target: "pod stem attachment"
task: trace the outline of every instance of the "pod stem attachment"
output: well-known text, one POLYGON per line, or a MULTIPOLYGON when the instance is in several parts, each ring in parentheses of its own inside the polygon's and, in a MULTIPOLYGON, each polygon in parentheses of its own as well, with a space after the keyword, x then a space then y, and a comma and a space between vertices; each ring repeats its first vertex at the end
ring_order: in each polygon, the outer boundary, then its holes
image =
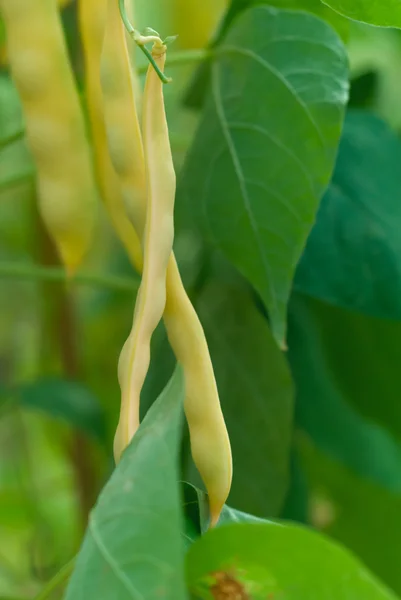
POLYGON ((149 29, 146 31, 151 35, 143 35, 133 27, 128 17, 125 6, 125 0, 118 0, 121 17, 127 31, 134 41, 144 54, 156 72, 158 76, 163 83, 169 83, 173 80, 166 76, 160 69, 151 53, 145 45, 149 43, 153 43, 155 47, 161 47, 165 45, 156 31, 149 29))

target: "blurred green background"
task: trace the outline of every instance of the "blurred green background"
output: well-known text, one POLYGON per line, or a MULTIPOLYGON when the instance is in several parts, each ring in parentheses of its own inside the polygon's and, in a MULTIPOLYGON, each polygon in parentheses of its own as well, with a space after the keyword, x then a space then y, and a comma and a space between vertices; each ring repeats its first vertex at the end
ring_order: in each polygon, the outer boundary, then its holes
MULTIPOLYGON (((329 191, 297 275, 289 311, 288 359, 294 379, 296 400, 294 434, 268 443, 255 459, 260 480, 252 480, 244 464, 238 476, 242 486, 234 487, 231 505, 267 517, 279 517, 302 521, 324 531, 354 550, 386 583, 401 594, 401 447, 398 440, 401 430, 401 347, 400 272, 401 172, 401 32, 351 24, 348 45, 352 77, 350 108, 334 181, 357 195, 355 173, 364 166, 359 178, 370 188, 358 197, 360 213, 347 210, 334 216, 329 210, 337 189, 335 185, 329 191), (339 247, 338 269, 349 269, 349 287, 339 294, 335 272, 328 275, 326 288, 318 278, 319 266, 313 264, 313 248, 337 218, 336 223, 352 223, 352 238, 361 223, 368 229, 383 224, 381 244, 372 250, 378 271, 371 273, 372 297, 357 297, 365 284, 352 269, 354 247, 345 232, 339 247), (284 495, 278 477, 276 496, 269 461, 275 459, 280 443, 291 451, 291 476, 284 495)), ((34 169, 22 138, 0 151, 0 597, 30 598, 78 550, 89 511, 113 467, 111 447, 119 409, 119 389, 116 375, 118 356, 130 328, 138 280, 100 207, 95 243, 76 283, 66 288, 54 250, 35 210, 34 169)), ((192 4, 183 0, 147 0, 136 5, 138 27, 152 26, 164 35, 179 34, 174 50, 202 48, 213 35, 227 3, 210 0, 192 4)), ((203 322, 207 322, 213 287, 196 296, 201 282, 214 268, 229 285, 236 277, 219 257, 211 257, 180 222, 185 220, 178 205, 176 250, 187 287, 196 299, 203 322)), ((167 88, 167 109, 173 149, 178 175, 199 117, 183 105, 183 97, 196 65, 170 67, 175 83, 167 88)), ((143 396, 144 407, 149 406, 166 383, 174 364, 161 326, 153 339, 152 366, 143 396)), ((17 97, 4 65, 0 75, 0 143, 24 127, 17 97)), ((63 19, 79 84, 82 76, 74 4, 64 8, 63 19)), ((243 320, 256 333, 264 320, 252 299, 249 309, 230 307, 233 327, 243 320)), ((243 446, 252 458, 252 441, 259 423, 249 418, 243 446)), ((217 371, 227 367, 219 364, 219 346, 209 325, 211 347, 217 371)), ((266 416, 275 431, 279 426, 281 414, 267 408, 266 416)), ((286 367, 279 357, 276 370, 288 384, 286 367)), ((277 400, 282 407, 287 402, 290 389, 277 400)), ((252 347, 266 343, 255 336, 252 347)), ((271 383, 271 395, 280 394, 271 383)))

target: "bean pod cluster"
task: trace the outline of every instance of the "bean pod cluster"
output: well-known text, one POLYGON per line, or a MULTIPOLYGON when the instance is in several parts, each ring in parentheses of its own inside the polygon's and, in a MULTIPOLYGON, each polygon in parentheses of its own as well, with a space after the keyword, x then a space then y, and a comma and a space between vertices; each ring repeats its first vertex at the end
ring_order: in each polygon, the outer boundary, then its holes
POLYGON ((210 354, 202 326, 184 287, 173 251, 176 180, 164 102, 163 84, 153 66, 163 73, 168 49, 157 35, 140 36, 139 43, 153 42, 152 57, 142 98, 132 65, 118 0, 78 0, 80 32, 84 56, 85 96, 93 153, 90 149, 83 114, 67 52, 56 0, 0 0, 0 10, 7 29, 8 57, 13 77, 21 98, 25 117, 28 142, 37 167, 38 193, 42 215, 69 271, 73 272, 79 265, 89 245, 97 194, 102 199, 113 226, 135 268, 142 277, 133 313, 132 327, 120 356, 118 374, 121 390, 121 408, 114 446, 116 463, 140 426, 139 415, 141 393, 150 364, 151 338, 160 321, 164 320, 170 343, 185 376, 185 412, 188 424, 193 458, 209 494, 211 525, 216 524, 229 493, 232 479, 232 463, 230 443, 222 411, 210 354))

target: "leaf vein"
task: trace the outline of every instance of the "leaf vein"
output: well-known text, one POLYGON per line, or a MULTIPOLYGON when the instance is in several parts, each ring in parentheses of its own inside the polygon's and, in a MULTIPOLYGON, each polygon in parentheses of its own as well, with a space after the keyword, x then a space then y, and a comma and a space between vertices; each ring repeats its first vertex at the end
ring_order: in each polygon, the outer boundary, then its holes
POLYGON ((220 85, 218 79, 218 71, 216 67, 213 68, 213 83, 212 90, 216 108, 216 113, 223 132, 223 136, 226 142, 240 186, 245 208, 259 249, 260 254, 267 276, 270 295, 272 304, 272 310, 277 311, 276 298, 270 287, 271 280, 272 282, 270 265, 266 259, 264 248, 252 210, 251 204, 246 185, 244 176, 235 145, 231 137, 227 121, 225 115, 221 96, 220 85))

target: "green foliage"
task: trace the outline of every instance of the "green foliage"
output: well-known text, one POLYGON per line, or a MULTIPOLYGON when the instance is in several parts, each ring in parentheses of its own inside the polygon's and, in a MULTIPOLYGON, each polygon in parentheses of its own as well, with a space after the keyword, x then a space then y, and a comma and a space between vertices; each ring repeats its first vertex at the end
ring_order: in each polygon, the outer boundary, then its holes
MULTIPOLYGON (((360 91, 357 106, 369 108, 382 118, 394 129, 399 130, 401 123, 401 113, 399 99, 401 91, 401 81, 400 77, 401 65, 401 53, 400 34, 399 30, 364 26, 360 24, 354 24, 353 33, 348 46, 351 70, 354 78, 353 87, 355 87, 356 79, 370 83, 368 88, 360 91)), ((354 104, 356 99, 354 94, 354 104)))
POLYGON ((75 428, 79 429, 104 443, 106 434, 105 416, 97 400, 87 388, 78 383, 56 379, 39 379, 32 383, 23 385, 19 388, 3 394, 5 401, 10 395, 13 401, 26 408, 43 412, 55 418, 60 419, 75 428))
POLYGON ((232 446, 235 472, 229 503, 238 509, 264 518, 279 515, 289 483, 289 457, 293 419, 293 388, 287 364, 273 339, 266 321, 257 309, 249 292, 237 282, 210 283, 200 296, 197 305, 207 336, 232 446))
MULTIPOLYGON (((233 452, 234 474, 231 493, 216 527, 210 531, 209 499, 192 462, 183 412, 185 377, 172 352, 162 322, 152 338, 150 368, 141 397, 142 425, 114 471, 111 457, 121 395, 117 375, 118 356, 130 330, 139 281, 101 209, 93 249, 82 270, 68 283, 33 208, 35 168, 24 138, 24 119, 12 76, 5 64, 0 75, 0 524, 0 599, 89 600, 246 598, 250 600, 395 600, 401 593, 400 555, 401 499, 401 303, 401 143, 399 138, 401 39, 398 31, 351 24, 349 19, 401 29, 401 6, 397 0, 231 0, 216 33, 210 30, 210 49, 183 52, 168 48, 173 85, 165 86, 166 106, 178 179, 176 253, 185 284, 206 333, 233 452), (201 113, 184 111, 182 93, 188 89, 187 105, 204 108, 201 113), (351 77, 351 104, 346 110, 351 77)), ((184 0, 152 0, 136 5, 135 24, 142 29, 149 24, 169 36, 184 0)), ((78 86, 84 91, 85 71, 77 27, 77 1, 63 11, 63 25, 78 86)), ((192 2, 192 30, 218 19, 206 14, 206 3, 192 2)), ((0 53, 5 33, 0 19, 0 53)))
POLYGON ((341 14, 351 19, 375 25, 387 27, 401 27, 401 8, 398 0, 382 0, 379 2, 373 2, 370 0, 321 0, 328 6, 337 11, 341 14))
POLYGON ((315 330, 322 359, 325 365, 325 370, 329 375, 333 390, 345 398, 365 416, 383 425, 399 438, 401 431, 401 415, 398 391, 401 384, 401 374, 398 366, 401 354, 401 322, 377 319, 332 306, 312 299, 306 302, 307 312, 298 317, 309 323, 309 328, 315 330))
MULTIPOLYGON (((377 381, 378 370, 371 365, 368 373, 363 362, 359 368, 357 356, 366 351, 361 346, 361 338, 365 343, 369 335, 371 320, 337 309, 299 294, 294 294, 290 303, 289 332, 289 358, 294 378, 297 383, 297 410, 296 419, 298 426, 308 433, 318 447, 326 453, 351 468, 360 475, 394 491, 401 492, 401 448, 387 433, 384 429, 362 417, 356 408, 366 409, 367 396, 372 388, 372 406, 376 407, 377 422, 384 411, 382 405, 373 399, 376 393, 382 394, 382 401, 391 406, 392 398, 396 409, 395 399, 384 393, 383 380, 377 381), (350 350, 350 339, 354 331, 353 324, 358 318, 364 326, 353 353, 350 350), (352 389, 342 384, 346 371, 353 378, 355 383, 352 389), (364 392, 362 399, 358 400, 362 388, 364 392), (334 351, 335 341, 341 339, 336 346, 334 351)), ((386 360, 377 347, 370 352, 375 354, 375 360, 382 366, 386 360)), ((375 320, 378 327, 383 323, 375 320)))
MULTIPOLYGON (((183 505, 185 510, 187 529, 190 523, 189 528, 194 535, 192 542, 202 534, 206 533, 208 529, 210 521, 208 498, 207 494, 198 488, 186 482, 183 485, 183 494, 184 500, 183 505)), ((218 526, 226 524, 243 522, 248 523, 254 523, 269 522, 253 515, 232 508, 226 505, 223 510, 219 520, 218 526)))
MULTIPOLYGON (((319 0, 231 0, 216 36, 211 43, 212 48, 217 47, 223 40, 236 18, 240 16, 242 12, 255 6, 264 5, 284 9, 299 10, 311 13, 327 21, 341 36, 344 40, 348 40, 349 26, 348 21, 327 7, 319 0)), ((186 102, 191 108, 199 108, 203 103, 210 81, 210 66, 209 61, 205 61, 196 72, 194 79, 187 93, 186 102)))
POLYGON ((150 410, 133 442, 124 454, 121 462, 103 491, 91 516, 88 529, 65 600, 77 600, 89 597, 123 599, 139 597, 184 600, 186 596, 183 585, 182 564, 181 516, 179 511, 178 472, 178 453, 183 395, 183 380, 181 371, 177 370, 166 390, 150 410))
POLYGON ((349 112, 339 151, 339 155, 332 183, 320 206, 316 224, 309 239, 295 279, 295 289, 332 304, 372 316, 393 319, 401 319, 401 240, 398 223, 401 216, 401 205, 399 201, 401 194, 401 143, 397 135, 375 116, 362 112, 349 112))
MULTIPOLYGON (((401 523, 401 495, 399 487, 397 492, 386 489, 368 479, 356 475, 354 471, 303 443, 301 447, 302 463, 308 479, 312 501, 311 510, 315 513, 314 524, 327 534, 344 544, 360 557, 366 565, 385 581, 399 594, 401 593, 401 575, 399 569, 399 558, 401 550, 401 542, 399 534, 401 523)), ((384 448, 381 448, 381 457, 386 469, 384 448)), ((366 457, 364 461, 368 464, 370 458, 366 457)))
POLYGON ((345 37, 347 36, 347 21, 331 10, 318 0, 231 0, 228 10, 219 33, 221 38, 224 36, 234 19, 243 11, 253 6, 263 4, 281 9, 299 10, 312 13, 327 21, 341 34, 345 37))
POLYGON ((189 588, 197 598, 208 600, 213 598, 213 593, 224 589, 224 583, 230 582, 239 597, 248 595, 256 600, 283 595, 290 600, 337 600, 341 598, 358 598, 384 600, 395 599, 395 595, 383 586, 365 570, 357 559, 343 548, 316 534, 298 526, 275 524, 239 524, 225 526, 210 532, 192 546, 188 554, 186 566, 186 574, 189 588))
POLYGON ((338 37, 327 24, 313 16, 298 12, 280 11, 266 7, 257 7, 245 13, 237 20, 218 52, 218 59, 212 68, 212 90, 184 171, 181 194, 186 196, 192 213, 201 225, 205 236, 241 271, 260 293, 268 310, 275 338, 282 344, 285 337, 286 305, 295 268, 314 220, 319 201, 329 181, 333 167, 342 124, 344 106, 347 100, 347 69, 345 51, 338 37))

